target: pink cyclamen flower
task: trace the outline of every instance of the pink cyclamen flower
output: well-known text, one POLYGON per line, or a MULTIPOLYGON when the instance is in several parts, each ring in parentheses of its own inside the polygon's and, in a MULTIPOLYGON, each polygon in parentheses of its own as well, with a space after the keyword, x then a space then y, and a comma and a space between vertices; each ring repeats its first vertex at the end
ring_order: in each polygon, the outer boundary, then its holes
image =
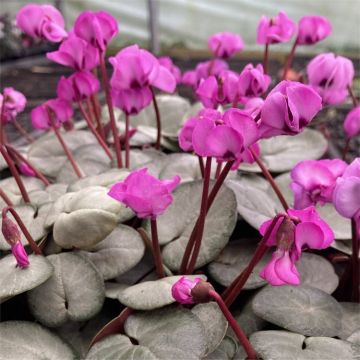
POLYGON ((139 48, 138 45, 133 45, 125 48, 118 52, 117 56, 109 58, 109 62, 114 66, 114 71, 111 80, 111 86, 118 90, 122 90, 139 89, 145 87, 154 86, 165 92, 174 92, 176 86, 176 82, 175 78, 167 68, 161 65, 156 57, 146 50, 139 48))
POLYGON ((80 101, 84 100, 88 98, 99 91, 100 85, 99 81, 93 74, 88 71, 79 71, 66 78, 62 76, 58 83, 57 90, 57 94, 58 98, 63 99, 69 101, 80 101))
POLYGON ((153 219, 164 213, 173 200, 171 193, 180 181, 180 177, 176 176, 168 180, 160 180, 147 173, 147 168, 143 168, 132 172, 124 181, 114 184, 108 193, 109 196, 123 203, 134 211, 139 218, 149 218, 153 219))
POLYGON ((354 67, 352 61, 342 56, 336 56, 332 53, 323 53, 311 60, 307 67, 307 72, 309 84, 321 95, 324 103, 329 104, 338 104, 344 101, 348 93, 347 87, 351 86, 354 75, 354 67))
POLYGON ((178 281, 174 283, 171 289, 172 296, 175 300, 181 304, 194 304, 195 302, 192 296, 191 291, 199 282, 204 281, 200 278, 196 278, 193 280, 189 279, 184 276, 182 276, 178 281))
POLYGON ((11 248, 12 253, 16 260, 19 267, 23 269, 28 267, 30 263, 29 262, 28 256, 24 248, 24 247, 20 241, 17 241, 11 248))
POLYGON ((311 45, 316 43, 324 39, 330 35, 332 31, 332 27, 328 19, 322 16, 305 16, 300 19, 298 27, 297 44, 302 45, 311 45))
POLYGON ((258 97, 247 99, 244 106, 244 111, 246 112, 256 121, 260 118, 261 110, 264 103, 264 101, 262 98, 258 97))
POLYGON ((243 101, 249 98, 261 96, 268 88, 271 82, 271 76, 264 74, 263 65, 259 64, 255 67, 251 64, 247 64, 239 76, 238 84, 239 94, 242 98, 243 101))
POLYGON ((0 94, 0 99, 1 119, 2 123, 7 123, 15 119, 18 113, 22 112, 26 105, 26 97, 19 91, 15 90, 11 87, 6 87, 8 88, 4 88, 3 94, 0 94))
POLYGON ((322 205, 327 202, 332 202, 332 195, 337 178, 342 175, 348 165, 344 161, 337 159, 331 160, 307 160, 299 162, 291 171, 291 176, 292 180, 291 187, 294 193, 294 209, 302 209, 307 207, 319 203, 322 205))
POLYGON ((182 77, 180 68, 175 65, 174 64, 171 58, 167 56, 162 56, 164 57, 159 57, 158 60, 160 65, 165 67, 166 68, 171 72, 175 79, 177 84, 181 82, 181 77, 182 77))
MULTIPOLYGON (((267 241, 267 245, 271 247, 276 246, 277 248, 268 264, 261 271, 260 276, 269 282, 272 286, 287 285, 300 285, 300 275, 297 270, 295 264, 299 259, 303 250, 307 248, 314 249, 324 249, 330 246, 334 239, 334 234, 329 226, 319 215, 313 206, 300 210, 287 209, 288 218, 278 220, 267 241)), ((263 236, 273 220, 268 220, 263 223, 259 230, 263 236)))
POLYGON ((343 126, 347 137, 349 139, 360 134, 360 106, 357 106, 351 110, 347 115, 344 122, 343 126))
POLYGON ((89 11, 83 11, 78 17, 75 22, 74 27, 74 31, 77 36, 86 41, 95 47, 103 53, 110 42, 118 33, 118 24, 115 18, 110 14, 106 12, 102 11, 95 12, 89 11))
POLYGON ((19 169, 22 174, 29 177, 36 177, 36 173, 34 171, 29 165, 24 162, 21 162, 19 165, 19 169))
POLYGON ((47 58, 59 64, 70 67, 77 71, 86 70, 91 70, 95 68, 99 63, 99 59, 98 50, 92 45, 86 41, 78 37, 72 32, 67 39, 63 41, 57 51, 50 52, 46 54, 47 58))
POLYGON ((52 42, 59 42, 67 37, 67 33, 64 29, 64 20, 62 15, 56 8, 51 5, 28 4, 19 10, 16 16, 16 24, 22 31, 31 37, 45 39, 52 42))
POLYGON ((347 218, 360 218, 360 158, 356 158, 347 168, 341 177, 338 178, 336 184, 335 188, 333 192, 333 203, 338 213, 347 218))
POLYGON ((49 109, 52 114, 54 123, 56 127, 60 127, 62 123, 64 123, 71 119, 73 115, 73 110, 70 103, 68 101, 61 99, 51 99, 40 105, 34 108, 31 112, 31 118, 33 127, 39 129, 50 129, 52 126, 51 121, 48 110, 49 109))
POLYGON ((190 70, 183 73, 182 79, 182 83, 188 86, 194 87, 196 89, 202 79, 205 79, 212 75, 217 76, 223 71, 228 70, 229 66, 224 60, 217 59, 213 59, 205 62, 201 62, 197 64, 195 70, 190 70))
POLYGON ((228 32, 220 32, 216 33, 209 37, 208 42, 208 47, 212 52, 214 56, 218 58, 222 58, 226 59, 231 57, 240 51, 244 49, 244 43, 240 36, 234 33, 228 32))
POLYGON ((296 82, 288 81, 284 80, 277 85, 268 95, 264 102, 261 112, 261 120, 259 124, 259 130, 261 138, 266 138, 278 135, 295 135, 303 131, 304 127, 308 125, 317 113, 321 110, 322 106, 321 97, 309 86, 296 82))
POLYGON ((219 161, 234 161, 237 167, 240 162, 244 160, 243 155, 247 160, 246 151, 247 147, 254 143, 258 138, 257 126, 251 117, 245 112, 239 109, 232 108, 226 111, 223 116, 215 110, 207 109, 200 112, 198 118, 190 118, 185 124, 179 135, 179 143, 181 148, 185 151, 194 151, 197 155, 207 157, 214 157, 219 161))
POLYGON ((151 103, 152 99, 152 95, 151 91, 148 87, 144 87, 139 89, 120 90, 113 88, 111 89, 111 93, 114 105, 114 106, 119 108, 127 114, 130 115, 135 115, 145 108, 151 103))
POLYGON ((296 30, 296 26, 295 22, 288 17, 284 12, 279 12, 277 16, 272 18, 269 18, 265 16, 262 16, 258 25, 257 32, 257 44, 270 44, 281 43, 286 42, 290 40, 294 34, 296 30))
POLYGON ((222 105, 232 103, 238 99, 238 75, 234 72, 227 70, 223 70, 217 77, 213 76, 209 76, 208 78, 200 80, 200 83, 196 91, 196 94, 205 107, 216 109, 221 103, 222 105))

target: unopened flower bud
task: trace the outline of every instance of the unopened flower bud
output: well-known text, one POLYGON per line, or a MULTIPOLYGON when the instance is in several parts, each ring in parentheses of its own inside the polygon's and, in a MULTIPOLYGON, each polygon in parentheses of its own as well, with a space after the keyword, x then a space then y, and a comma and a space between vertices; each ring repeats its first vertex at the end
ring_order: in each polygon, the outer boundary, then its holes
POLYGON ((5 239, 8 243, 10 246, 14 246, 17 242, 20 242, 20 233, 17 225, 11 220, 7 217, 3 215, 2 222, 2 232, 5 239))
POLYGON ((12 253, 16 259, 17 263, 17 265, 21 268, 25 268, 29 266, 29 263, 28 256, 21 242, 19 241, 17 241, 12 247, 11 249, 12 253))
POLYGON ((208 282, 204 281, 201 281, 192 288, 191 293, 194 302, 197 303, 205 303, 211 301, 212 299, 209 294, 209 290, 214 290, 213 286, 208 282))
POLYGON ((276 234, 276 242, 277 246, 279 249, 288 250, 291 248, 295 240, 295 225, 293 221, 288 217, 284 217, 281 224, 280 225, 276 234))
POLYGON ((173 298, 178 302, 182 304, 193 304, 197 301, 194 301, 192 294, 192 290, 198 283, 202 281, 202 279, 200 278, 196 278, 192 280, 183 276, 173 285, 171 290, 173 298))

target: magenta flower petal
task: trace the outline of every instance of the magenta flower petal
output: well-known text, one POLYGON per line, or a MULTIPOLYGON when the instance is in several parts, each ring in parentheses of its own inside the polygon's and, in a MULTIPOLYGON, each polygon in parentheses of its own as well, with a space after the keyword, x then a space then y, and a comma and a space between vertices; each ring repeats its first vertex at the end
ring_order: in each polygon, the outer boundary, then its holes
POLYGON ((24 248, 24 247, 20 241, 17 241, 11 248, 12 253, 14 256, 17 262, 17 265, 21 268, 26 268, 28 267, 30 263, 29 262, 28 256, 24 248))
MULTIPOLYGON (((266 243, 269 246, 276 246, 276 235, 280 226, 282 222, 282 217, 281 219, 277 219, 276 223, 266 243)), ((263 237, 270 226, 273 220, 272 219, 266 221, 260 226, 259 231, 263 237)))
POLYGON ((300 19, 299 24, 299 29, 297 39, 297 43, 300 45, 311 45, 316 43, 324 39, 330 35, 332 31, 332 27, 328 19, 324 17, 320 16, 305 16, 300 19))
POLYGON ((297 254, 299 257, 303 248, 320 249, 326 248, 331 244, 326 244, 324 234, 322 230, 316 223, 310 222, 302 222, 296 226, 295 233, 295 243, 297 254))
POLYGON ((264 74, 263 65, 259 64, 254 68, 252 64, 247 64, 239 76, 238 87, 239 85, 239 93, 243 100, 245 100, 249 98, 261 96, 267 89, 271 82, 271 76, 264 74))
POLYGON ((135 115, 145 108, 151 103, 152 99, 152 95, 151 91, 148 87, 144 87, 144 88, 124 90, 118 90, 114 88, 111 89, 111 92, 114 105, 122 110, 126 113, 130 115, 135 115))
POLYGON ((284 251, 284 252, 283 256, 278 259, 275 263, 274 266, 274 270, 276 273, 279 279, 280 279, 285 283, 291 285, 299 285, 300 283, 300 275, 293 262, 290 258, 290 256, 288 251, 284 251))
POLYGON ((175 91, 176 87, 176 80, 174 76, 166 67, 159 65, 157 75, 151 82, 152 85, 165 92, 172 93, 175 91))
POLYGON ((261 271, 259 275, 265 280, 269 282, 271 285, 276 286, 286 285, 286 282, 280 278, 278 274, 275 270, 275 266, 277 261, 283 256, 283 250, 276 250, 272 255, 272 257, 270 261, 261 271))
POLYGON ((347 115, 346 117, 343 125, 347 138, 351 138, 360 135, 360 106, 357 106, 351 110, 347 115))
POLYGON ((36 174, 32 168, 24 162, 21 162, 19 165, 19 169, 22 174, 29 177, 36 177, 36 174))
POLYGON ((196 91, 196 94, 199 99, 205 107, 210 108, 216 109, 221 102, 218 98, 218 94, 219 90, 217 80, 215 76, 209 76, 208 78, 204 79, 201 80, 199 85, 196 91))
POLYGON ((352 176, 344 178, 340 178, 337 180, 335 188, 333 194, 333 203, 338 213, 343 216, 347 218, 352 218, 356 216, 360 209, 360 177, 352 176))
POLYGON ((231 57, 244 48, 244 44, 240 36, 236 34, 229 32, 219 32, 209 37, 208 42, 208 46, 210 50, 211 50, 215 57, 225 58, 229 58, 231 57))
POLYGON ((212 130, 216 127, 216 125, 214 121, 210 119, 206 118, 204 118, 198 122, 194 128, 192 136, 192 140, 193 148, 197 155, 204 156, 211 156, 211 155, 208 150, 208 147, 207 138, 212 130))
POLYGON ((174 77, 176 81, 176 83, 180 83, 181 82, 181 78, 182 76, 179 67, 175 66, 171 58, 167 56, 163 56, 163 57, 158 58, 159 64, 164 67, 168 69, 174 77))
POLYGON ((198 118, 189 118, 185 123, 180 131, 178 139, 179 139, 179 145, 184 152, 193 151, 193 147, 192 140, 193 132, 196 125, 199 120, 198 118))

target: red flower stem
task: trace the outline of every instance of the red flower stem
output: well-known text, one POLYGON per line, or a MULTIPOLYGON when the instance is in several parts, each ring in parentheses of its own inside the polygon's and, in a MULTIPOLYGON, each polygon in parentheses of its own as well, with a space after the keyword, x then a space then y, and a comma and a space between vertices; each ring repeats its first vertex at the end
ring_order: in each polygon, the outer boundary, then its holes
POLYGON ((25 203, 30 203, 30 200, 26 189, 17 169, 14 163, 4 146, 0 144, 0 151, 4 159, 9 167, 10 171, 16 182, 18 186, 23 199, 25 203))
POLYGON ((282 193, 277 185, 274 180, 272 176, 265 165, 256 153, 252 148, 250 145, 249 149, 254 159, 260 168, 262 172, 266 179, 269 183, 276 194, 284 209, 286 211, 289 207, 282 193))
POLYGON ((360 278, 360 263, 359 258, 360 236, 360 217, 356 218, 355 217, 351 219, 352 237, 352 255, 351 259, 352 267, 352 281, 353 279, 352 288, 352 301, 356 302, 360 302, 360 290, 359 286, 360 278))
POLYGON ((91 95, 90 100, 95 116, 95 118, 97 126, 97 130, 104 141, 106 140, 106 139, 104 131, 101 120, 100 110, 97 103, 95 95, 93 95, 95 94, 91 95))
POLYGON ((89 118, 89 119, 93 122, 91 123, 95 125, 95 117, 94 110, 93 110, 91 102, 89 97, 87 98, 86 99, 86 107, 84 107, 89 118))
POLYGON ((3 120, 4 114, 4 109, 5 103, 4 98, 3 100, 0 112, 0 145, 5 143, 6 141, 5 136, 6 138, 5 133, 3 120))
POLYGON ((210 180, 212 158, 207 156, 206 160, 204 178, 202 196, 201 203, 200 212, 198 220, 195 225, 196 228, 196 232, 193 248, 192 254, 185 274, 192 274, 194 270, 199 253, 203 236, 205 224, 205 221, 208 209, 208 199, 210 180))
POLYGON ((355 95, 352 90, 351 86, 349 84, 347 87, 349 95, 350 96, 352 100, 353 106, 354 107, 358 106, 358 101, 355 95))
POLYGON ((13 204, 10 199, 2 189, 0 187, 0 196, 6 204, 8 206, 13 206, 13 204))
POLYGON ((152 219, 150 220, 151 226, 152 246, 153 251, 153 255, 157 273, 159 278, 163 278, 166 276, 165 275, 162 263, 160 247, 158 238, 157 225, 156 219, 152 219))
POLYGON ((286 80, 287 74, 292 65, 295 53, 295 51, 297 47, 297 39, 296 39, 286 60, 285 67, 284 65, 282 80, 286 80))
POLYGON ((255 351, 252 345, 239 325, 232 315, 228 308, 224 302, 219 294, 214 290, 209 290, 209 296, 214 299, 217 303, 223 314, 236 335, 240 343, 244 349, 247 355, 247 360, 256 360, 257 356, 255 351))
POLYGON ((153 87, 150 86, 151 94, 152 92, 153 105, 156 117, 157 131, 157 137, 155 147, 158 151, 160 149, 161 141, 161 120, 160 113, 154 90, 153 87))
MULTIPOLYGON (((226 163, 226 164, 215 184, 212 189, 208 198, 207 205, 207 210, 208 212, 219 190, 231 168, 234 162, 235 161, 230 161, 226 163)), ((188 260, 194 245, 194 242, 196 238, 196 233, 199 222, 199 219, 198 219, 193 229, 191 234, 186 248, 183 257, 180 269, 180 274, 184 274, 186 270, 188 260)))
POLYGON ((13 207, 7 206, 2 209, 2 216, 4 219, 7 215, 7 212, 10 212, 13 216, 22 231, 28 242, 33 252, 38 255, 42 255, 42 252, 30 234, 20 217, 16 211, 13 207))
POLYGON ((34 139, 21 125, 15 118, 13 121, 14 126, 21 135, 26 139, 28 143, 32 143, 34 140, 34 139))
POLYGON ((38 170, 19 152, 13 147, 10 145, 5 145, 8 152, 8 153, 14 157, 16 157, 19 161, 23 162, 27 165, 34 171, 36 175, 45 185, 45 186, 49 186, 51 184, 50 183, 46 177, 38 170))
POLYGON ((125 113, 125 167, 128 168, 130 167, 130 148, 129 129, 129 114, 125 113))
POLYGON ((202 157, 198 155, 197 155, 199 163, 199 166, 202 178, 204 178, 204 162, 202 157))
POLYGON ((279 219, 286 216, 285 214, 277 214, 272 221, 269 227, 265 233, 248 265, 242 272, 229 286, 223 293, 222 296, 226 305, 230 306, 238 296, 255 267, 261 259, 266 252, 268 248, 267 244, 266 244, 269 237, 276 224, 279 219))
POLYGON ((73 156, 71 152, 67 146, 58 128, 57 127, 53 118, 53 114, 51 109, 47 108, 48 113, 51 124, 56 136, 62 147, 76 174, 79 178, 83 178, 83 175, 73 156))
POLYGON ((215 179, 217 179, 220 175, 222 168, 222 162, 217 162, 217 166, 215 175, 215 179))
POLYGON ((111 129, 113 137, 118 168, 122 168, 121 145, 119 138, 118 132, 115 119, 113 105, 111 96, 109 83, 108 76, 106 71, 105 56, 105 52, 100 52, 99 56, 100 58, 100 66, 102 77, 102 81, 105 93, 108 109, 110 120, 111 129))
POLYGON ((266 44, 265 46, 264 53, 263 64, 264 74, 268 74, 268 70, 269 54, 269 44, 266 44))
POLYGON ((80 110, 82 114, 85 119, 90 130, 93 134, 102 148, 110 159, 111 161, 113 157, 111 152, 109 148, 105 142, 95 128, 95 127, 92 121, 89 117, 88 113, 86 112, 84 107, 82 103, 79 100, 78 105, 80 110))
POLYGON ((347 138, 343 149, 342 152, 342 158, 345 162, 346 159, 346 156, 349 150, 351 138, 347 138))

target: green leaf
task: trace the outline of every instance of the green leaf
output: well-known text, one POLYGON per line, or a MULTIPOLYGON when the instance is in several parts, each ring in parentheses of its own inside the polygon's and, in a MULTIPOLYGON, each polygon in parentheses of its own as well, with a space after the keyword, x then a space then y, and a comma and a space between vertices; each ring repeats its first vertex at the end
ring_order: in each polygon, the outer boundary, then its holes
POLYGON ((53 327, 61 326, 69 320, 76 321, 81 321, 90 319, 101 310, 105 296, 104 284, 100 275, 91 263, 77 255, 72 253, 62 253, 58 255, 50 255, 47 258, 54 267, 54 274, 43 284, 28 293, 29 308, 36 319, 46 326, 53 327))

